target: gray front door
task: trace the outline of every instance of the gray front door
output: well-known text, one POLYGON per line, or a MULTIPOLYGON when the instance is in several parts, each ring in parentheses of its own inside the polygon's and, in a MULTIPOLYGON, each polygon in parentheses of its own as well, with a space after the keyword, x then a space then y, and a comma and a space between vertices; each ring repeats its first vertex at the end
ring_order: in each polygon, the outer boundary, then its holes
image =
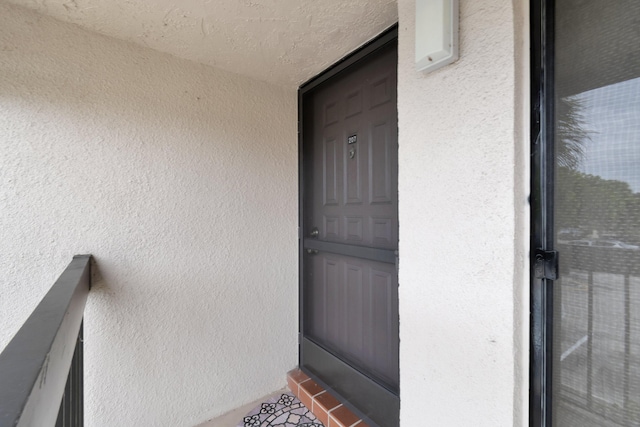
POLYGON ((372 421, 386 426, 397 424, 397 399, 399 388, 398 286, 396 259, 398 243, 397 148, 397 116, 396 85, 397 51, 395 39, 391 38, 335 75, 302 95, 302 153, 303 183, 301 241, 302 245, 302 343, 301 366, 352 404, 372 421))

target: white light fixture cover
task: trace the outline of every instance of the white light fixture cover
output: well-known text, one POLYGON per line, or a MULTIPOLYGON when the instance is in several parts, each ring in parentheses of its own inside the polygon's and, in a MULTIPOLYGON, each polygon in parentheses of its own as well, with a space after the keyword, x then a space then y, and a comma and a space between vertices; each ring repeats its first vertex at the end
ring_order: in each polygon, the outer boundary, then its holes
POLYGON ((416 67, 418 71, 430 72, 456 61, 458 57, 458 25, 459 17, 458 0, 416 0, 416 14, 415 55, 416 67))

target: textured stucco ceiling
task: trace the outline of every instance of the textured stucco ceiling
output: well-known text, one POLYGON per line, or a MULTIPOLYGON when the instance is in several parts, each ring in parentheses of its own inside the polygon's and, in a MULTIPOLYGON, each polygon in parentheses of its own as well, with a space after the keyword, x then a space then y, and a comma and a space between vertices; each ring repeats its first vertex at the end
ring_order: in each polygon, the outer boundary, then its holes
POLYGON ((177 56, 270 82, 285 85, 296 85, 300 84, 397 21, 397 6, 395 0, 77 0, 5 0, 106 35, 126 40, 177 56))

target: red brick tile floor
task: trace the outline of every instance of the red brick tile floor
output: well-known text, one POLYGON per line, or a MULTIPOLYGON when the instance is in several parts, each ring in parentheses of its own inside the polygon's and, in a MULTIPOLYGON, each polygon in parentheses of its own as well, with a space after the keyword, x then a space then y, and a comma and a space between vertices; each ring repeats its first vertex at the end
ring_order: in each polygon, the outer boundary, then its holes
POLYGON ((303 404, 309 409, 325 427, 367 427, 369 426, 321 386, 299 369, 294 369, 287 374, 287 382, 290 389, 294 395, 298 397, 303 404))

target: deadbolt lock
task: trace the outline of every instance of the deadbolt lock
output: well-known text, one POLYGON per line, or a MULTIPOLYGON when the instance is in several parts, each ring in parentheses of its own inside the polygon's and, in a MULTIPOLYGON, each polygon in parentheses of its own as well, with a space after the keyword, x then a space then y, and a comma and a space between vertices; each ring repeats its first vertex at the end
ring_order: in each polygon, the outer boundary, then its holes
POLYGON ((315 227, 311 230, 310 235, 310 237, 314 238, 318 238, 319 236, 319 231, 317 227, 315 227))

